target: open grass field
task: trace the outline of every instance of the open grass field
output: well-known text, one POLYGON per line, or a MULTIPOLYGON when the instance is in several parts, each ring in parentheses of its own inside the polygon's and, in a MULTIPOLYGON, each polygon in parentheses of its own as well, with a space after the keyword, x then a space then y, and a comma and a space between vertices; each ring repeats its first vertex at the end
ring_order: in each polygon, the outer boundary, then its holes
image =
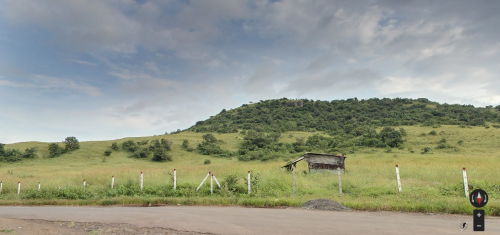
MULTIPOLYGON (((479 127, 463 128, 456 126, 429 127, 405 126, 408 136, 403 149, 393 148, 390 153, 383 148, 354 148, 352 153, 346 153, 346 174, 342 175, 343 196, 339 196, 337 175, 332 173, 307 173, 307 162, 298 163, 296 171, 297 196, 292 194, 292 174, 279 167, 301 155, 292 153, 279 160, 266 162, 241 162, 234 158, 216 158, 186 151, 180 147, 183 140, 188 139, 192 147, 201 142, 203 133, 185 132, 176 134, 147 137, 127 138, 112 141, 82 142, 79 150, 54 158, 43 158, 48 155, 47 143, 30 142, 7 145, 6 148, 16 148, 22 150, 28 147, 39 146, 39 158, 15 163, 0 162, 0 181, 4 182, 0 201, 1 205, 34 205, 47 204, 70 205, 151 204, 276 206, 297 206, 310 199, 329 198, 355 209, 418 212, 436 212, 471 214, 473 209, 465 196, 462 177, 462 167, 466 167, 470 189, 482 188, 489 193, 490 201, 484 209, 490 215, 500 215, 500 135, 500 129, 479 127), (135 141, 161 139, 162 137, 173 141, 172 153, 173 161, 161 163, 153 162, 149 159, 136 159, 128 156, 132 155, 122 150, 113 152, 108 158, 103 153, 115 141, 120 144, 129 138, 135 141), (210 180, 206 182, 200 192, 195 192, 196 187, 211 170, 220 181, 230 174, 237 174, 240 179, 237 185, 242 192, 246 190, 245 176, 250 169, 253 175, 259 175, 259 182, 252 186, 252 195, 236 194, 224 189, 217 189, 210 195, 210 180), (403 193, 398 193, 394 164, 399 164, 403 193), (443 137, 447 143, 458 148, 439 149, 435 148, 443 137), (172 171, 177 168, 177 191, 172 190, 172 171), (139 193, 139 175, 144 171, 144 191, 139 193), (431 148, 431 154, 421 154, 421 149, 427 146, 431 148), (115 176, 115 190, 110 189, 111 176, 115 176), (17 184, 21 181, 21 196, 17 196, 17 184), (87 180, 87 189, 83 191, 83 179, 87 180), (38 182, 41 182, 42 190, 37 192, 38 182), (204 164, 205 159, 210 159, 211 164, 204 164), (437 135, 428 135, 432 131, 436 131, 437 135)), ((244 136, 238 133, 213 135, 224 142, 221 148, 236 151, 244 136)), ((285 132, 279 141, 293 143, 296 137, 306 137, 321 132, 285 132)))

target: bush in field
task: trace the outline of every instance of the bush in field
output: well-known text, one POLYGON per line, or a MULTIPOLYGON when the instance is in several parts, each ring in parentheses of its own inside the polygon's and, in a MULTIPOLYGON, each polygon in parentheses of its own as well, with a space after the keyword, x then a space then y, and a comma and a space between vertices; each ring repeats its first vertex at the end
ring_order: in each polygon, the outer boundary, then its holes
POLYGON ((425 147, 421 150, 422 155, 423 154, 427 154, 430 153, 431 149, 431 148, 427 146, 425 147))
POLYGON ((182 144, 181 147, 185 149, 187 149, 189 146, 189 141, 186 139, 184 139, 182 144))
POLYGON ((116 151, 120 149, 119 148, 117 142, 113 142, 111 146, 111 149, 116 151))
POLYGON ((429 132, 429 136, 430 135, 436 136, 437 134, 438 133, 434 130, 433 130, 429 132))
POLYGON ((457 144, 461 146, 464 142, 465 141, 461 139, 459 140, 458 140, 457 144))
POLYGON ((144 140, 142 141, 137 141, 137 144, 140 145, 147 145, 149 142, 149 140, 144 140))
POLYGON ((129 152, 133 152, 132 153, 138 150, 138 146, 136 144, 133 140, 129 140, 122 143, 122 149, 129 152))
POLYGON ((110 156, 112 152, 111 150, 105 150, 104 153, 105 156, 110 156))
POLYGON ((210 159, 205 159, 204 164, 210 164, 211 163, 210 159))
POLYGON ((144 148, 140 149, 134 152, 133 156, 136 158, 147 158, 150 152, 148 148, 144 148))
POLYGON ((80 148, 80 145, 78 139, 75 137, 67 137, 64 142, 65 144, 65 149, 68 151, 72 151, 76 150, 80 148))
POLYGON ((11 162, 15 162, 23 160, 21 158, 22 156, 22 152, 16 149, 5 149, 4 151, 3 149, 3 154, 0 158, 1 161, 11 162))
POLYGON ((26 148, 25 153, 21 156, 24 158, 28 158, 33 159, 31 158, 36 158, 38 157, 37 150, 38 152, 38 148, 37 147, 34 147, 30 148, 26 148))
POLYGON ((160 162, 171 161, 172 159, 172 158, 165 149, 159 148, 154 150, 153 155, 152 161, 160 162))
POLYGON ((0 144, 0 156, 3 156, 5 151, 5 144, 1 143, 0 144))
POLYGON ((66 152, 66 149, 61 148, 57 143, 52 143, 48 145, 49 154, 50 155, 48 156, 52 158, 57 157, 61 155, 66 152))

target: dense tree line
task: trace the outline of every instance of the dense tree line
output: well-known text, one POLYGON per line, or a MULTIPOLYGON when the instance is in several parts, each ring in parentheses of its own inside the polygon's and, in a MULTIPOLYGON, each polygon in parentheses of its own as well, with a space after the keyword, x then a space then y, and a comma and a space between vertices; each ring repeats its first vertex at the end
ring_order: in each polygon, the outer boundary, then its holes
POLYGON ((433 126, 438 125, 450 125, 481 126, 488 122, 500 122, 500 106, 493 107, 477 108, 472 105, 444 104, 432 102, 425 98, 415 99, 399 98, 391 99, 387 98, 381 99, 376 98, 359 100, 356 98, 344 100, 318 101, 304 99, 299 101, 283 98, 279 99, 262 101, 249 105, 245 105, 236 109, 228 111, 224 109, 218 114, 204 121, 200 121, 188 129, 189 131, 204 132, 235 133, 238 129, 251 130, 259 132, 313 131, 324 131, 332 135, 345 134, 356 136, 366 135, 372 128, 388 126, 415 125, 433 126))

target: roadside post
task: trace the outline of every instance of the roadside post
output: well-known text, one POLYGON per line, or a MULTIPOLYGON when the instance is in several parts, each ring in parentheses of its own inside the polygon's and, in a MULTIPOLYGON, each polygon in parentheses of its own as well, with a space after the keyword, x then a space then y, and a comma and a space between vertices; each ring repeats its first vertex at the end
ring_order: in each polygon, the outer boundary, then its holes
POLYGON ((111 189, 115 188, 114 187, 114 176, 112 176, 111 179, 111 189))
POLYGON ((83 188, 85 191, 86 187, 86 181, 84 178, 83 183, 83 188))
POLYGON ((210 183, 211 190, 210 188, 211 192, 211 196, 213 193, 213 174, 211 174, 211 185, 210 183))
POLYGON ((18 196, 20 195, 21 183, 22 182, 18 182, 18 188, 17 192, 18 196))
POLYGON ((468 182, 467 178, 466 169, 467 168, 463 167, 463 179, 464 185, 465 195, 467 199, 469 197, 468 182))
POLYGON ((142 193, 143 189, 143 172, 141 172, 140 177, 140 190, 142 193))
POLYGON ((296 195, 296 191, 295 176, 295 165, 293 165, 293 195, 296 195))
POLYGON ((248 172, 248 195, 250 195, 251 191, 251 175, 249 174, 251 174, 249 170, 248 172))
POLYGON ((339 196, 342 196, 342 192, 341 177, 340 168, 337 168, 338 175, 339 191, 339 196))
POLYGON ((3 183, 4 182, 0 182, 0 195, 2 193, 3 183))
POLYGON ((40 192, 41 188, 41 182, 39 182, 38 185, 38 192, 40 192))
POLYGON ((400 178, 399 169, 398 164, 395 165, 396 169, 397 181, 398 185, 398 189, 401 194, 402 190, 400 178))
POLYGON ((196 190, 197 192, 199 189, 210 175, 211 173, 210 171, 205 178, 203 180, 196 190))
POLYGON ((173 176, 173 189, 176 190, 176 169, 174 169, 173 176))

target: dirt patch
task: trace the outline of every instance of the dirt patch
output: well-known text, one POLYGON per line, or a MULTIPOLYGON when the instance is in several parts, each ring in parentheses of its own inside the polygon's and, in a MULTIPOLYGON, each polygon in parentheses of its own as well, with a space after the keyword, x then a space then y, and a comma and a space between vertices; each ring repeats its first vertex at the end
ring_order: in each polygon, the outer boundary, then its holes
POLYGON ((121 235, 152 234, 166 234, 170 235, 175 234, 190 235, 211 234, 209 233, 201 233, 186 231, 180 231, 166 228, 152 227, 140 227, 128 224, 120 223, 97 223, 75 222, 50 221, 42 220, 29 220, 7 219, 0 219, 0 234, 33 235, 31 234, 45 235, 60 234, 91 235, 95 234, 104 235, 106 234, 121 235))
POLYGON ((333 200, 327 199, 314 199, 316 200, 312 200, 305 202, 302 206, 302 208, 314 210, 321 210, 340 211, 352 211, 352 209, 348 208, 337 202, 333 200))

